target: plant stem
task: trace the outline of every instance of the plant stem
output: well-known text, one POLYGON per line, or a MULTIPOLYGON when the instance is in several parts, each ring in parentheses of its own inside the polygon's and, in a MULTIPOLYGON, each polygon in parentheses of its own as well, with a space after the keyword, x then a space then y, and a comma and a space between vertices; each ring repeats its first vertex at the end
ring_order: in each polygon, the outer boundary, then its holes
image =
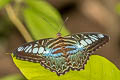
POLYGON ((11 5, 9 3, 5 8, 8 15, 8 16, 15 26, 20 32, 23 36, 26 41, 28 42, 33 41, 33 40, 29 33, 26 29, 24 25, 22 23, 18 18, 15 13, 11 5))

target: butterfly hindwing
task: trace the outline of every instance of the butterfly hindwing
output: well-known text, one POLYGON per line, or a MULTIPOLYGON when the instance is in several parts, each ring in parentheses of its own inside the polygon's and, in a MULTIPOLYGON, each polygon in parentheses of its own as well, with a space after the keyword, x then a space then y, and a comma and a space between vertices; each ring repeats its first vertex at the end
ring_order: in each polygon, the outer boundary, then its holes
POLYGON ((20 59, 34 62, 38 62, 43 66, 53 72, 56 72, 58 76, 59 75, 64 74, 70 70, 70 69, 75 70, 79 70, 84 68, 84 65, 87 61, 91 53, 92 52, 105 43, 109 40, 109 37, 106 35, 99 33, 77 33, 79 34, 74 34, 63 37, 59 37, 55 39, 53 38, 42 39, 40 40, 28 43, 25 44, 19 47, 13 52, 13 53, 15 57, 20 59))
POLYGON ((44 67, 49 69, 53 72, 56 72, 57 74, 58 75, 63 74, 70 69, 69 68, 69 67, 65 57, 61 57, 63 56, 57 58, 51 57, 47 57, 45 58, 45 62, 41 63, 45 66, 44 67))

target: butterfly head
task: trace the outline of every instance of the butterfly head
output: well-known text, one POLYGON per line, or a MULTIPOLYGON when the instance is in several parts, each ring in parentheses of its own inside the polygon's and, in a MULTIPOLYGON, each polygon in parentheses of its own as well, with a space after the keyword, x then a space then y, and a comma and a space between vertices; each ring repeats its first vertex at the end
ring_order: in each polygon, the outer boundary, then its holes
POLYGON ((61 37, 61 33, 59 31, 57 34, 57 38, 61 37))

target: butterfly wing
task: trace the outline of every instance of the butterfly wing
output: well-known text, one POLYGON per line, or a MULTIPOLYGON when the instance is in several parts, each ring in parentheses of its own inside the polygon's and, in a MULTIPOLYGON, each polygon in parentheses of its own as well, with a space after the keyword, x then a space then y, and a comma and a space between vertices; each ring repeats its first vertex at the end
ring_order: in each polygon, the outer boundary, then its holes
POLYGON ((49 39, 43 39, 31 42, 24 44, 19 47, 15 50, 14 49, 13 55, 16 56, 17 59, 25 60, 35 62, 40 62, 42 60, 43 56, 43 54, 42 54, 45 50, 45 43, 51 39, 52 38, 47 38, 49 39))
POLYGON ((34 62, 40 62, 41 65, 50 70, 53 72, 56 72, 58 76, 59 75, 62 73, 63 75, 65 72, 65 71, 69 70, 69 67, 66 61, 66 57, 62 56, 62 52, 58 50, 60 50, 60 48, 54 49, 53 48, 54 46, 52 45, 56 44, 57 40, 59 43, 59 39, 47 38, 49 39, 43 39, 36 41, 24 44, 16 49, 13 53, 14 57, 15 55, 17 59, 29 61, 34 62), (53 53, 57 51, 58 51, 60 52, 56 54, 53 53))
POLYGON ((98 33, 78 33, 80 34, 76 34, 65 36, 66 37, 61 37, 54 39, 53 38, 43 39, 36 41, 25 44, 16 49, 13 53, 16 58, 29 61, 36 62, 40 62, 40 64, 46 68, 47 68, 53 72, 55 72, 58 74, 56 75, 66 74, 64 73, 70 70, 70 69, 75 70, 79 70, 84 67, 84 65, 88 59, 91 52, 93 51, 109 40, 108 36, 98 33))
POLYGON ((68 48, 74 48, 74 49, 67 52, 68 54, 68 61, 69 67, 73 70, 79 70, 84 68, 84 64, 86 63, 89 58, 90 54, 92 54, 93 50, 94 51, 103 45, 107 42, 108 42, 109 38, 108 36, 100 33, 80 33, 76 34, 70 35, 63 37, 69 42, 73 41, 75 42, 76 40, 76 43, 72 44, 72 46, 68 46, 68 48))

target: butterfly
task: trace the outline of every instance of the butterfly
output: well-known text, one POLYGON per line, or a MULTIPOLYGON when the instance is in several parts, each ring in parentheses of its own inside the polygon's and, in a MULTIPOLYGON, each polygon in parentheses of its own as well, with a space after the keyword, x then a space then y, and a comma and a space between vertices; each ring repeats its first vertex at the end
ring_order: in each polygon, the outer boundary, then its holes
POLYGON ((57 38, 50 38, 42 39, 35 41, 24 44, 19 47, 15 50, 14 49, 13 55, 18 59, 24 60, 27 61, 35 62, 39 63, 44 67, 47 69, 48 69, 53 72, 57 72, 55 73, 59 76, 66 73, 67 72, 69 72, 69 70, 74 70, 81 71, 79 70, 84 69, 84 65, 86 64, 89 57, 95 50, 99 48, 103 45, 109 41, 109 36, 108 36, 104 34, 98 33, 94 33, 85 32, 81 33, 73 34, 62 37, 60 33, 57 34, 57 38))

